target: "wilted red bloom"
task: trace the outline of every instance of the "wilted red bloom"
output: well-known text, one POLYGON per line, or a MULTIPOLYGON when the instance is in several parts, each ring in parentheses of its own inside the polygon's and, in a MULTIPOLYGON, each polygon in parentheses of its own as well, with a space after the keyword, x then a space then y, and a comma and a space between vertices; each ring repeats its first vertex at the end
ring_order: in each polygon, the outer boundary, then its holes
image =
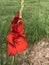
POLYGON ((18 20, 22 19, 18 16, 20 16, 20 12, 18 12, 14 18, 13 17, 12 24, 14 24, 18 22, 18 20))
POLYGON ((11 57, 12 56, 18 53, 22 52, 26 49, 28 48, 28 44, 25 39, 27 37, 25 36, 27 35, 23 34, 24 30, 23 26, 22 19, 19 19, 19 14, 18 16, 19 12, 16 16, 16 20, 14 16, 14 18, 10 26, 12 29, 12 30, 7 37, 8 45, 8 53, 11 57), (18 21, 20 22, 16 23, 15 22, 17 21, 17 15, 18 17, 18 21))

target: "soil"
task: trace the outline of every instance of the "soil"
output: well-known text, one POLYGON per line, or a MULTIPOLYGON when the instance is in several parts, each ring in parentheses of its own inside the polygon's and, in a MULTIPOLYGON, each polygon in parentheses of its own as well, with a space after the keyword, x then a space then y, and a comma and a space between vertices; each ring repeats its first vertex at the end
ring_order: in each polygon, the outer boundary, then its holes
POLYGON ((42 40, 40 41, 36 44, 35 45, 30 47, 28 50, 21 54, 18 54, 18 60, 19 58, 18 62, 22 61, 21 65, 49 65, 49 42, 45 41, 46 40, 42 40))

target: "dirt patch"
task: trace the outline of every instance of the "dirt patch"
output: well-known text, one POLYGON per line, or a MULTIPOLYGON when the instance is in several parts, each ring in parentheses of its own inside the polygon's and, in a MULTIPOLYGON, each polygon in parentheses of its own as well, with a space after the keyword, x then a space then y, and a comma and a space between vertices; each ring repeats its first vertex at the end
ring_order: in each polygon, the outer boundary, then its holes
POLYGON ((34 44, 34 48, 33 46, 27 51, 19 55, 18 54, 18 58, 20 59, 21 62, 22 60, 22 64, 20 65, 49 65, 49 42, 48 42, 44 40, 43 40, 39 42, 35 45, 34 44))

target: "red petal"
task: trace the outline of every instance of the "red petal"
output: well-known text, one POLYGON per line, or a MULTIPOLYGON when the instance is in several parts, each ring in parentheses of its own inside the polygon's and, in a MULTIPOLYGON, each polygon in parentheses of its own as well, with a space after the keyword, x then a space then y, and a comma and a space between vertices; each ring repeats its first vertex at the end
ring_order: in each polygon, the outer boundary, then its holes
POLYGON ((24 32, 23 23, 24 22, 20 21, 17 26, 17 32, 19 32, 21 34, 24 32))
POLYGON ((26 34, 22 34, 22 37, 25 38, 26 38, 26 34))
POLYGON ((13 40, 14 35, 11 33, 6 37, 6 38, 8 42, 14 45, 13 40))
POLYGON ((21 19, 19 16, 20 16, 20 12, 18 12, 14 18, 13 17, 12 24, 21 19))
POLYGON ((28 48, 28 43, 21 37, 20 36, 19 41, 16 45, 16 46, 18 53, 21 52, 22 52, 28 48))
POLYGON ((8 45, 8 55, 10 56, 14 56, 17 52, 17 51, 16 47, 14 47, 9 44, 8 45))
POLYGON ((14 24, 11 24, 10 27, 12 29, 14 29, 14 24))

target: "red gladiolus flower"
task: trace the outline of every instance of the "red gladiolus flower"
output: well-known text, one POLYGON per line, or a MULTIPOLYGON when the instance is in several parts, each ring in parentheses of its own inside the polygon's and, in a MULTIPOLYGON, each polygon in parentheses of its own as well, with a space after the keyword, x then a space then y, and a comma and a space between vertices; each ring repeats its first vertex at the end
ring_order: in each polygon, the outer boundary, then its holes
POLYGON ((20 12, 18 12, 14 18, 13 17, 12 24, 14 24, 18 22, 18 20, 22 19, 18 16, 20 16, 20 12))
POLYGON ((7 37, 8 45, 8 53, 11 57, 12 56, 18 53, 22 52, 26 49, 28 48, 28 44, 25 39, 27 37, 25 36, 27 35, 23 34, 24 30, 23 26, 22 19, 19 18, 19 13, 20 15, 19 11, 18 13, 14 18, 10 26, 12 30, 7 36, 6 39, 7 37))

